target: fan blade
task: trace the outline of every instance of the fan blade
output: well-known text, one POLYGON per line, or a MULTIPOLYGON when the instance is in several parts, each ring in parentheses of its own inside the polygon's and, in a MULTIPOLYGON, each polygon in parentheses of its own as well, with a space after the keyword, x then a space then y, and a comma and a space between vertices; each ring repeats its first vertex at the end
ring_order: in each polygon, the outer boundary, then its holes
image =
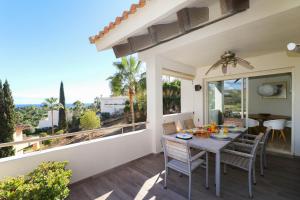
POLYGON ((251 63, 241 58, 237 57, 235 57, 236 60, 244 63, 250 64, 251 63))
POLYGON ((249 69, 254 69, 254 65, 253 67, 249 62, 239 58, 236 58, 238 63, 239 64, 244 67, 248 68, 249 69))
POLYGON ((211 66, 207 72, 204 74, 206 75, 212 70, 219 66, 222 62, 224 60, 221 59, 219 60, 211 66))
POLYGON ((241 79, 237 79, 233 82, 236 83, 241 79))
POLYGON ((225 64, 222 65, 222 70, 223 74, 226 74, 227 72, 227 65, 225 64))

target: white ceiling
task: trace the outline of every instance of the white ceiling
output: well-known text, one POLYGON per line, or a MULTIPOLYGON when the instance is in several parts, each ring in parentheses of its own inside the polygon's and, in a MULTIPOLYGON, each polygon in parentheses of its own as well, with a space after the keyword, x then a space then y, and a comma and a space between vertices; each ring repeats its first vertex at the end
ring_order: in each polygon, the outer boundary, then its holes
POLYGON ((300 8, 298 7, 288 11, 248 24, 242 26, 238 28, 215 35, 206 38, 181 47, 180 48, 167 51, 163 56, 175 61, 197 67, 202 67, 210 65, 217 61, 222 53, 227 50, 232 50, 241 58, 251 57, 277 51, 284 51, 288 42, 300 42, 300 8))

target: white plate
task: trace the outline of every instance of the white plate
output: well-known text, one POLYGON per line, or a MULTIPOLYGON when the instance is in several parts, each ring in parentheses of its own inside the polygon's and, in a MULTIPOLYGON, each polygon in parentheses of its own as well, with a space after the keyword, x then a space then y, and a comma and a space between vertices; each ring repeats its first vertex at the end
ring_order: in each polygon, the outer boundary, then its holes
POLYGON ((187 133, 179 133, 175 135, 177 136, 175 137, 182 139, 187 140, 192 138, 193 136, 191 134, 187 133))
POLYGON ((228 139, 231 138, 227 135, 221 134, 213 134, 211 135, 213 138, 220 139, 228 139))

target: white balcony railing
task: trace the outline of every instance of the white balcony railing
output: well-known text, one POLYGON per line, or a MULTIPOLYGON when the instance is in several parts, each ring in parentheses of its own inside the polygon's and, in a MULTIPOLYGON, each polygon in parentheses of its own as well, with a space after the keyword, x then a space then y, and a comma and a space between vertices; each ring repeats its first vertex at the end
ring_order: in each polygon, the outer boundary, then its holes
MULTIPOLYGON (((9 176, 16 176, 25 174, 31 171, 38 166, 41 162, 48 161, 68 161, 69 163, 68 167, 73 171, 72 182, 76 182, 94 175, 100 173, 128 162, 152 153, 151 136, 150 131, 146 129, 105 137, 95 139, 68 145, 56 147, 49 149, 0 159, 0 179, 9 176)), ((14 143, 5 143, 1 144, 1 147, 14 145, 24 143, 22 142, 42 141, 52 139, 62 138, 79 135, 80 134, 92 134, 94 130, 92 131, 86 131, 74 133, 69 133, 60 135, 50 136, 14 143)), ((141 123, 136 123, 135 126, 146 124, 145 122, 141 123)), ((121 126, 116 127, 122 128, 130 126, 132 125, 121 126)))

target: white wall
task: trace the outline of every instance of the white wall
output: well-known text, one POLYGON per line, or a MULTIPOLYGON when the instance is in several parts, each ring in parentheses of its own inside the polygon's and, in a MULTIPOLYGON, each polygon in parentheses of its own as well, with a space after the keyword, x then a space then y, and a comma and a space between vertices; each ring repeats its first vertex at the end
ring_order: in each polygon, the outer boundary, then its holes
POLYGON ((181 83, 181 113, 192 112, 194 112, 194 94, 195 90, 194 88, 193 81, 189 80, 180 79, 181 83))
POLYGON ((276 115, 280 115, 291 116, 292 110, 292 95, 291 91, 292 77, 293 76, 286 74, 278 76, 257 77, 249 79, 249 106, 248 110, 250 114, 267 113, 275 114, 276 115), (265 83, 279 82, 283 82, 282 81, 287 83, 287 98, 285 99, 276 99, 264 98, 257 93, 257 88, 261 85, 265 83))
POLYGON ((163 123, 174 122, 175 122, 177 127, 181 129, 185 127, 184 126, 183 122, 184 120, 194 118, 194 116, 192 112, 187 112, 185 113, 178 113, 174 114, 166 115, 163 116, 163 123))
POLYGON ((22 156, 17 156, 0 159, 0 179, 1 179, 7 176, 14 176, 26 174, 34 169, 40 163, 44 161, 69 161, 68 169, 69 168, 73 170, 72 182, 75 182, 123 164, 151 153, 151 143, 149 131, 145 129, 146 130, 142 130, 121 135, 112 136, 79 143, 37 152, 26 154, 22 156))

